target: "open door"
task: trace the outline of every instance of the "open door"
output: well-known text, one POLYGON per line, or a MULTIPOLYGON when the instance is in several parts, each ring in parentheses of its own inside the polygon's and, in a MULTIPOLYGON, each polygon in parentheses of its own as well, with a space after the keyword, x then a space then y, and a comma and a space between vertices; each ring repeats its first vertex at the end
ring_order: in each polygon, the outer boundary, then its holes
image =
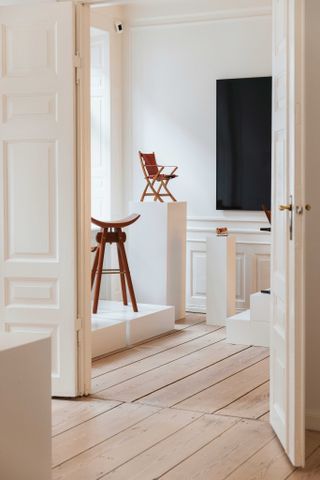
POLYGON ((302 227, 302 216, 303 186, 301 141, 302 131, 301 109, 302 99, 302 65, 301 61, 302 51, 303 0, 273 0, 273 115, 272 216, 272 260, 271 269, 272 311, 271 346, 270 422, 294 466, 304 465, 304 444, 305 440, 304 405, 304 355, 303 262, 304 255, 302 227))
POLYGON ((75 141, 76 123, 75 94, 76 88, 74 63, 75 47, 75 11, 71 2, 0 7, 1 28, 0 47, 0 143, 0 277, 1 286, 0 311, 0 328, 5 331, 50 333, 52 340, 52 362, 53 396, 74 396, 78 394, 77 336, 81 325, 77 322, 76 233, 76 154, 75 141))

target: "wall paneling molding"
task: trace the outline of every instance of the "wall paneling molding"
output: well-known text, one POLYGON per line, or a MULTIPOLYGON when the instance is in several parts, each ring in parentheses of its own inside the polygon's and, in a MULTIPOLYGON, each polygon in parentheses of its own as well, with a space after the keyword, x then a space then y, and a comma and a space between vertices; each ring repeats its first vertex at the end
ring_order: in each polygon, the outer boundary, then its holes
MULTIPOLYGON (((234 228, 229 229, 231 234, 236 234, 236 307, 238 312, 249 308, 250 294, 270 286, 270 240, 267 234, 256 229, 244 227, 242 228, 234 228)), ((206 226, 192 227, 188 226, 187 231, 187 277, 186 281, 187 303, 187 311, 206 313, 206 238, 215 234, 216 220, 211 219, 206 221, 198 219, 199 223, 204 221, 206 226), (212 225, 207 225, 209 221, 212 225)), ((219 224, 224 224, 220 219, 219 224)), ((257 222, 260 227, 262 222, 257 222)))
POLYGON ((263 7, 247 8, 230 9, 214 11, 209 11, 198 13, 174 15, 167 15, 150 17, 131 18, 129 21, 129 25, 132 29, 148 27, 162 26, 184 24, 205 23, 209 23, 218 21, 235 20, 240 20, 243 18, 256 18, 270 16, 272 15, 272 8, 268 6, 263 7))

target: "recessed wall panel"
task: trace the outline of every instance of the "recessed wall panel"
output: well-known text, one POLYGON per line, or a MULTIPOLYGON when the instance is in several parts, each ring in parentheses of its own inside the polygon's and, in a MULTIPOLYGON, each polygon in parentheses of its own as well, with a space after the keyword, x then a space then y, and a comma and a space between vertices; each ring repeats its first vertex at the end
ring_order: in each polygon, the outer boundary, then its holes
POLYGON ((202 251, 192 250, 191 253, 191 260, 192 276, 191 274, 192 282, 192 286, 191 293, 193 297, 206 297, 206 253, 202 251))
POLYGON ((236 299, 238 303, 239 306, 240 303, 242 307, 245 303, 246 301, 245 294, 246 277, 245 258, 245 254, 243 253, 237 253, 236 256, 236 299))
POLYGON ((42 121, 50 119, 57 121, 57 102, 55 94, 43 94, 13 95, 9 95, 3 95, 3 122, 5 123, 12 120, 19 120, 23 121, 34 120, 38 120, 42 121))
POLYGON ((4 147, 5 187, 5 216, 7 223, 6 253, 8 259, 31 259, 56 258, 56 147, 55 142, 37 141, 27 141, 7 142, 4 147))
POLYGON ((5 281, 5 305, 11 307, 29 307, 34 308, 53 307, 58 307, 58 284, 57 279, 39 278, 7 278, 5 281))
POLYGON ((257 290, 259 291, 263 289, 267 289, 270 288, 270 254, 257 254, 256 257, 256 280, 257 290))
POLYGON ((2 25, 3 50, 2 69, 4 76, 11 77, 25 77, 45 74, 56 70, 56 25, 44 24, 22 23, 18 25, 2 25))

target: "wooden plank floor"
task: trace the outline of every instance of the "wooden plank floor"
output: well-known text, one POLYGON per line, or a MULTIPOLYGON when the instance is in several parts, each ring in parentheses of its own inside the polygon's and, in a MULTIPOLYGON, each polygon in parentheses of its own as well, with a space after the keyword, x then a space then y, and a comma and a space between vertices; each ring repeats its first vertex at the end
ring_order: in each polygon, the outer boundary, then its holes
POLYGON ((268 406, 269 388, 268 348, 226 344, 224 328, 205 325, 203 315, 191 314, 177 324, 175 332, 93 362, 93 394, 88 398, 73 400, 53 400, 53 480, 96 480, 101 479, 124 480, 188 479, 209 480, 286 480, 320 479, 320 433, 307 432, 307 465, 305 469, 294 469, 285 455, 269 424, 268 406))

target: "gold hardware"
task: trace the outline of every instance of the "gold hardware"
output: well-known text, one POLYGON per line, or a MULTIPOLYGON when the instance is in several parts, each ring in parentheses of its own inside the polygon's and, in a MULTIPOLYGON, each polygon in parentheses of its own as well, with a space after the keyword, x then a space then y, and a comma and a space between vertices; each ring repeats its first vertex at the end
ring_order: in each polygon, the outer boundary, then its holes
POLYGON ((311 205, 310 204, 306 204, 305 207, 306 210, 309 211, 311 210, 311 205))
POLYGON ((292 211, 292 204, 288 204, 290 205, 279 205, 279 210, 282 211, 286 210, 291 211, 292 211))
POLYGON ((300 215, 303 213, 303 207, 301 206, 296 206, 296 213, 300 215))

